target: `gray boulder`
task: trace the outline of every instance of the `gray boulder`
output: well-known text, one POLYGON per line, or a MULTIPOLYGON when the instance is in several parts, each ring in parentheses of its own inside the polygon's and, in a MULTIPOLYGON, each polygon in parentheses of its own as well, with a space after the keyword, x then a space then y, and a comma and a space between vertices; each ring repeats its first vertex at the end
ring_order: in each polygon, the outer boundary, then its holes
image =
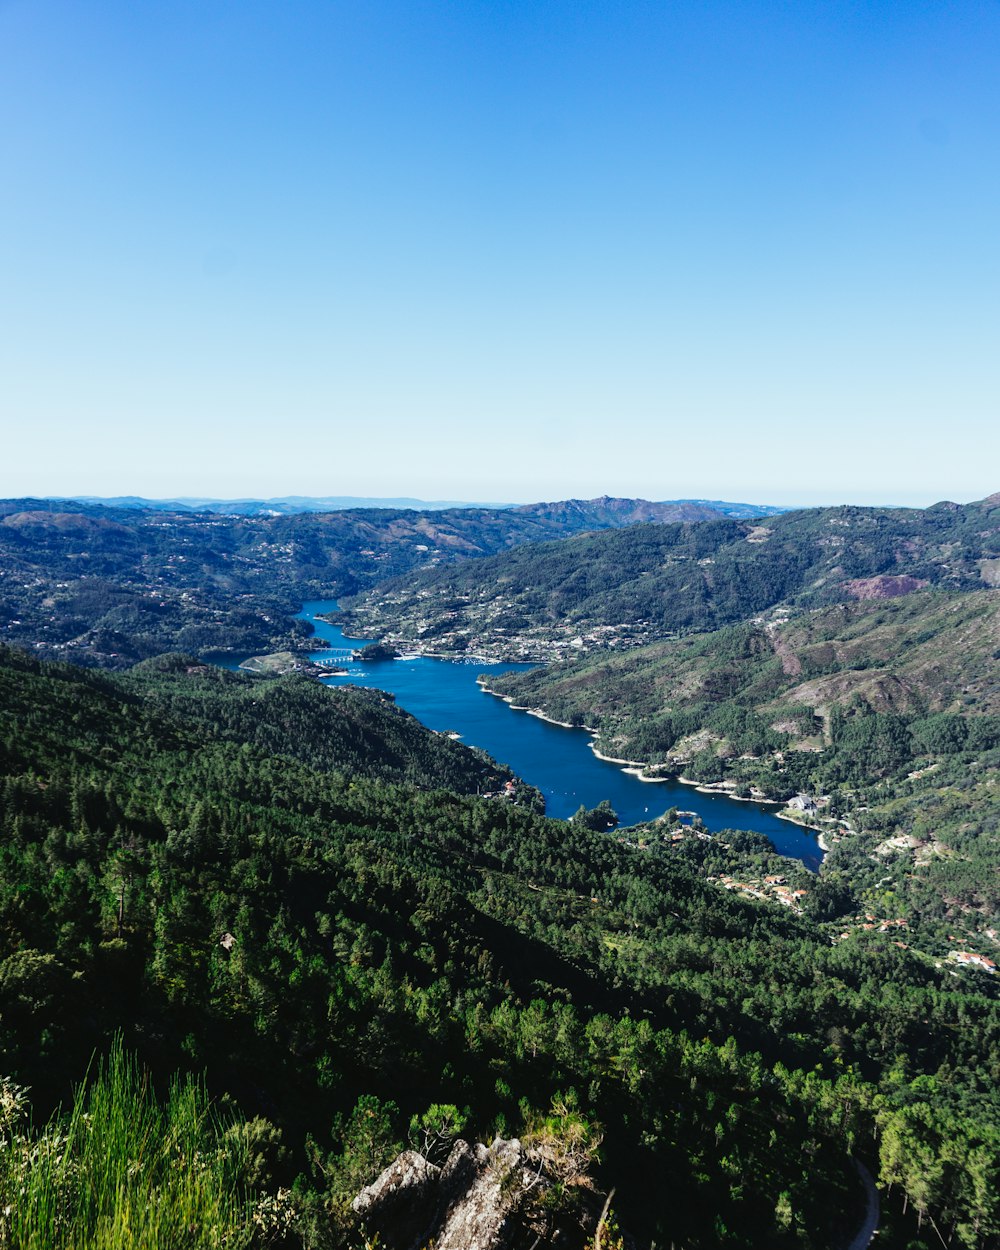
POLYGON ((527 1165, 527 1158, 519 1141, 498 1139, 489 1150, 483 1144, 470 1145, 463 1141, 456 1142, 443 1169, 440 1181, 442 1208, 434 1240, 435 1250, 469 1250, 473 1247, 494 1250, 516 1244, 517 1221, 510 1218, 522 1207, 538 1176, 533 1177, 527 1165))

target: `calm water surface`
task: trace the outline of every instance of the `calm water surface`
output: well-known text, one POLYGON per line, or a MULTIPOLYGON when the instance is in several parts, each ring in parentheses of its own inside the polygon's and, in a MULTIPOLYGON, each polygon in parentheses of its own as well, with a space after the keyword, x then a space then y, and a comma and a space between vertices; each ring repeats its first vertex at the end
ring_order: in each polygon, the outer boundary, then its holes
POLYGON ((324 679, 327 685, 350 684, 377 687, 394 695, 398 704, 433 730, 457 732, 466 744, 481 747, 543 793, 548 815, 568 819, 582 804, 589 808, 607 798, 625 826, 657 817, 671 806, 698 813, 711 832, 731 827, 766 833, 781 854, 798 858, 811 868, 817 868, 822 858, 814 835, 776 817, 771 807, 705 794, 677 782, 646 783, 594 755, 589 746, 590 737, 584 730, 563 728, 514 709, 500 699, 482 691, 475 677, 533 667, 527 664, 473 663, 424 657, 360 663, 350 661, 347 652, 372 640, 347 638, 340 628, 316 617, 337 610, 336 601, 305 602, 298 618, 310 622, 324 648, 313 653, 311 659, 349 669, 345 675, 324 679))

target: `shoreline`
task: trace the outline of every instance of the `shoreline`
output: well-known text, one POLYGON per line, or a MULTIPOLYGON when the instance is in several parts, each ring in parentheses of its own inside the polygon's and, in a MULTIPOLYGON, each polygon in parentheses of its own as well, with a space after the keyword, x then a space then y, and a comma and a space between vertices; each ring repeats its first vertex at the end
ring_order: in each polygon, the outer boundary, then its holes
POLYGON ((550 717, 539 710, 535 709, 525 709, 529 715, 535 716, 549 724, 569 729, 580 728, 569 723, 556 720, 550 717))
POLYGON ((679 774, 676 779, 683 784, 692 786, 699 792, 723 796, 735 802, 743 802, 782 808, 783 804, 781 800, 772 800, 762 797, 752 796, 741 796, 737 795, 723 785, 714 783, 700 783, 679 774))
MULTIPOLYGON (((673 781, 694 788, 696 792, 726 798, 732 801, 750 803, 759 807, 784 808, 784 802, 753 796, 738 796, 722 783, 700 783, 681 774, 654 776, 647 775, 650 768, 661 767, 647 762, 605 755, 597 746, 599 731, 594 727, 561 721, 549 716, 543 709, 515 703, 513 697, 500 694, 489 686, 487 673, 476 676, 476 683, 483 692, 506 703, 512 710, 524 712, 554 726, 570 730, 579 729, 590 736, 589 747, 596 758, 619 767, 627 774, 646 784, 659 784, 673 781)), ((785 820, 816 837, 818 847, 825 854, 830 852, 822 832, 784 812, 778 811, 773 813, 779 819, 785 820)), ((460 658, 453 655, 437 655, 427 650, 417 650, 424 657, 454 660, 460 658)), ((465 656, 464 661, 493 663, 485 657, 465 656)))
MULTIPOLYGON (((555 726, 573 730, 581 730, 592 734, 596 732, 589 727, 560 721, 546 714, 542 709, 516 704, 511 697, 502 695, 487 686, 482 676, 476 679, 483 692, 501 700, 510 706, 512 710, 522 711, 555 726)), ((599 758, 606 759, 609 757, 601 756, 592 743, 591 748, 599 758)), ((631 761, 622 761, 612 760, 616 763, 634 763, 631 761)), ((640 762, 634 762, 638 767, 640 762)))
MULTIPOLYGON (((589 744, 591 750, 601 761, 612 763, 623 767, 623 771, 632 773, 636 770, 643 770, 649 766, 645 762, 616 757, 611 757, 603 754, 598 748, 594 737, 589 744)), ((667 780, 667 778, 641 778, 645 780, 652 781, 667 780)))
POLYGON ((814 833, 818 836, 821 832, 818 828, 792 815, 787 811, 775 813, 777 818, 785 820, 801 828, 814 833))
MULTIPOLYGON (((482 673, 474 678, 481 691, 507 704, 513 711, 522 711, 556 727, 571 730, 581 730, 589 736, 588 746, 597 759, 615 766, 643 783, 652 784, 675 782, 710 797, 722 797, 733 801, 753 804, 760 810, 782 808, 784 802, 754 796, 744 797, 736 795, 724 785, 716 783, 700 783, 681 774, 650 776, 647 771, 662 766, 643 761, 605 755, 597 745, 599 731, 592 726, 576 725, 555 719, 542 709, 516 703, 513 697, 502 694, 490 687, 488 674, 482 673)), ((805 834, 813 837, 821 856, 829 853, 829 847, 814 828, 780 811, 770 813, 795 825, 805 834)), ((801 860, 802 856, 793 854, 789 857, 801 860)), ((439 658, 455 659, 451 656, 439 658)))
POLYGON ((500 699, 514 710, 523 711, 548 723, 560 727, 570 729, 585 728, 566 722, 559 721, 544 713, 541 709, 531 708, 526 705, 517 705, 510 697, 501 695, 487 687, 481 676, 477 681, 484 693, 500 699))
MULTIPOLYGON (((656 784, 673 781, 692 787, 698 792, 727 798, 735 802, 742 802, 771 807, 784 807, 783 801, 753 796, 745 797, 736 795, 725 786, 698 782, 678 774, 659 776, 648 776, 646 770, 660 766, 648 762, 609 756, 601 752, 597 745, 598 730, 587 726, 578 726, 552 718, 540 709, 516 704, 513 699, 489 688, 482 675, 476 680, 483 692, 503 701, 514 710, 523 711, 551 724, 568 729, 578 729, 591 735, 589 748, 598 759, 621 767, 624 772, 645 783, 656 784)), ((812 827, 775 811, 775 815, 811 832, 815 832, 812 827)))

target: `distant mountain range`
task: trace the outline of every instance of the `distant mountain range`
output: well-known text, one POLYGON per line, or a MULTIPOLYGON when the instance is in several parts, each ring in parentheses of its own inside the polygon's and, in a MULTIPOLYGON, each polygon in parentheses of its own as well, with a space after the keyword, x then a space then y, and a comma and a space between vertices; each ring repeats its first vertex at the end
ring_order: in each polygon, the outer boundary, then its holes
POLYGON ((251 654, 290 649, 303 642, 303 627, 293 626, 288 617, 304 599, 340 597, 418 569, 489 556, 525 544, 630 526, 640 521, 738 523, 703 505, 606 498, 504 507, 329 507, 335 500, 297 500, 314 506, 286 513, 274 505, 296 500, 243 501, 238 504, 191 499, 148 503, 134 496, 93 502, 50 499, 0 500, 0 640, 31 648, 37 655, 121 667, 171 649, 199 653, 220 649, 251 654))
POLYGON ((772 516, 792 509, 766 505, 690 499, 658 502, 602 497, 590 501, 572 500, 563 502, 520 505, 461 501, 430 501, 407 497, 389 498, 344 496, 324 497, 289 496, 264 499, 242 499, 230 500, 196 497, 182 497, 174 499, 151 499, 135 496, 101 497, 97 496, 47 497, 50 502, 83 503, 115 508, 180 512, 210 512, 228 515, 293 515, 302 513, 353 510, 365 508, 426 511, 440 511, 454 509, 480 509, 525 511, 555 515, 561 510, 574 509, 578 512, 604 512, 615 525, 622 524, 622 514, 629 514, 629 524, 638 521, 707 519, 718 514, 740 519, 772 516))
POLYGON ((755 505, 746 503, 699 499, 686 499, 673 502, 677 504, 688 504, 705 508, 717 513, 738 519, 748 519, 778 515, 789 511, 798 510, 798 506, 755 505))
POLYGON ((85 503, 117 508, 180 512, 211 512, 229 515, 291 515, 304 513, 349 510, 362 508, 428 510, 436 511, 457 508, 507 508, 512 505, 499 503, 474 503, 459 501, 429 501, 408 497, 394 498, 358 497, 351 496, 319 497, 289 496, 265 499, 220 499, 196 497, 181 497, 173 499, 151 499, 135 496, 102 497, 96 496, 75 496, 71 497, 46 497, 55 502, 85 503))

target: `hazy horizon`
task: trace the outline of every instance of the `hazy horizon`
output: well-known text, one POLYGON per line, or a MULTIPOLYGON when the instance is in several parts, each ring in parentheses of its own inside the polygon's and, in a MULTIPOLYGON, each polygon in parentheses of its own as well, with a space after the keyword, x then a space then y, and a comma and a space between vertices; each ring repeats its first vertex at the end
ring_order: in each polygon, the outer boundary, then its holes
POLYGON ((154 496, 130 490, 101 493, 89 491, 7 494, 4 498, 33 498, 51 501, 70 500, 105 500, 139 498, 153 503, 174 502, 192 504, 200 502, 210 503, 273 502, 286 500, 347 499, 380 503, 400 500, 429 507, 452 506, 501 507, 572 500, 591 500, 603 497, 639 499, 654 502, 685 502, 710 501, 794 509, 852 504, 874 507, 905 507, 924 508, 940 502, 973 503, 997 492, 990 490, 974 497, 965 498, 944 494, 911 496, 883 494, 877 497, 859 498, 846 491, 842 495, 824 494, 783 498, 763 495, 758 492, 722 492, 715 490, 684 494, 640 494, 633 492, 622 493, 603 490, 590 494, 575 492, 517 497, 510 495, 490 500, 473 498, 441 498, 404 491, 396 494, 308 493, 297 491, 261 494, 211 494, 185 495, 178 492, 154 496))

